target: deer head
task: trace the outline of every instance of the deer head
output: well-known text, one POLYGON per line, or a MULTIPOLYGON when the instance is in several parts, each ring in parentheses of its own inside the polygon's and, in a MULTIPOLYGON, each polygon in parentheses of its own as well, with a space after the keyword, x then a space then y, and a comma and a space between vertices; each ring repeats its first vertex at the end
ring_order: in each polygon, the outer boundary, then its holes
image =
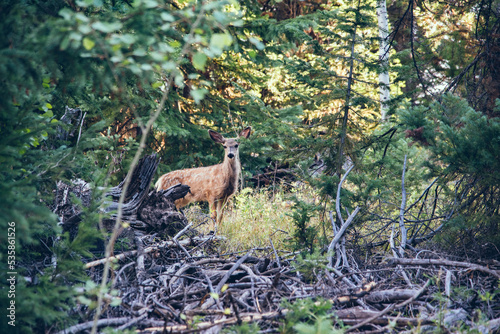
POLYGON ((209 134, 213 141, 222 144, 225 150, 225 158, 232 159, 238 158, 238 150, 239 144, 238 140, 240 137, 249 138, 251 131, 251 127, 248 127, 241 131, 237 138, 225 138, 217 132, 209 129, 209 134))

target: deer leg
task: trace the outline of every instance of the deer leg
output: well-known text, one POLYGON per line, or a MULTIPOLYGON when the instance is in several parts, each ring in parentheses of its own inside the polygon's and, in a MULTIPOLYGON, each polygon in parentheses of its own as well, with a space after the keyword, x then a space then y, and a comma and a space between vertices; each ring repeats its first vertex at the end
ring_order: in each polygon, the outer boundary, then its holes
POLYGON ((209 203, 209 205, 211 217, 216 223, 217 221, 217 202, 214 200, 210 200, 209 203))
POLYGON ((228 198, 221 198, 221 199, 217 201, 217 221, 219 224, 222 220, 227 202, 228 202, 228 198))
POLYGON ((216 221, 219 225, 222 220, 223 206, 223 199, 219 199, 217 202, 217 219, 216 221))

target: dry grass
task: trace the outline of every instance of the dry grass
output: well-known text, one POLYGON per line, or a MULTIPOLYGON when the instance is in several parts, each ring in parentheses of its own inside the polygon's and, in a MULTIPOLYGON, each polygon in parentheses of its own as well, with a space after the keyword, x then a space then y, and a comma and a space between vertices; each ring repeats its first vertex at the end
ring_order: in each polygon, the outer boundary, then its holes
MULTIPOLYGON (((303 186, 288 193, 282 191, 276 192, 246 188, 239 192, 232 200, 225 212, 223 221, 218 228, 218 234, 228 238, 225 242, 221 244, 221 252, 234 252, 246 250, 253 248, 269 248, 269 252, 272 252, 270 241, 270 237, 276 249, 287 250, 287 240, 293 232, 294 224, 290 215, 293 210, 293 202, 289 199, 294 195, 303 200, 310 202, 317 198, 314 192, 310 187, 303 186)), ((206 209, 202 209, 197 205, 192 205, 186 212, 189 221, 200 221, 200 212, 208 213, 206 209)), ((203 233, 213 229, 213 224, 207 224, 201 227, 203 233)))

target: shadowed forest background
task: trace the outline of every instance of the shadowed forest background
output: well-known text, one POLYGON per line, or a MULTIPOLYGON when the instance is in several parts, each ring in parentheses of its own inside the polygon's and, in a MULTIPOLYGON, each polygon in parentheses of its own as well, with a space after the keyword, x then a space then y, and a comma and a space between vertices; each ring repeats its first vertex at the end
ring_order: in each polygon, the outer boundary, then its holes
MULTIPOLYGON (((3 311, 8 303, 8 227, 15 222, 16 328, 2 320, 2 333, 55 333, 94 316, 100 281, 93 282, 83 263, 107 256, 102 246, 111 234, 98 228, 107 216, 105 191, 121 182, 142 157, 154 153, 161 159, 154 180, 172 170, 217 164, 223 160, 222 150, 208 137, 208 128, 232 137, 250 125, 252 137, 241 141, 242 182, 219 233, 229 239, 216 252, 232 253, 260 246, 259 256, 274 257, 277 250, 300 258, 295 270, 318 273, 307 267, 306 255, 322 263, 337 225, 355 212, 342 246, 360 263, 392 254, 404 258, 404 252, 426 251, 446 254, 454 259, 485 260, 498 267, 500 235, 500 1, 346 0, 327 1, 269 0, 186 1, 155 0, 25 0, 0 2, 0 269, 2 273, 0 296, 3 311), (69 194, 71 203, 82 211, 82 220, 76 233, 63 232, 56 202, 58 182, 69 184, 84 179, 93 191, 86 201, 69 194), (387 23, 383 24, 382 2, 387 9, 387 23), (391 95, 389 100, 380 100, 384 90, 391 95), (76 288, 85 286, 86 295, 76 288), (269 225, 269 231, 256 228, 269 225)), ((488 320, 500 318, 498 277, 488 288, 489 313, 482 310, 488 320)), ((205 204, 186 212, 189 221, 201 220, 209 213, 205 204)), ((300 327, 284 326, 282 332, 300 332, 300 327)), ((304 273, 305 281, 315 280, 304 273)))

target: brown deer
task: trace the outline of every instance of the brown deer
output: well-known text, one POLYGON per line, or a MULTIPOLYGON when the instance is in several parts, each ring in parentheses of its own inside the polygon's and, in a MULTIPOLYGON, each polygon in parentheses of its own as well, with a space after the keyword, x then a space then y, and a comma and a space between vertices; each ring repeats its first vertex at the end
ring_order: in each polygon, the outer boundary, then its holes
POLYGON ((212 140, 223 145, 225 152, 224 161, 220 164, 206 167, 194 168, 173 171, 163 175, 159 178, 155 185, 157 191, 168 188, 179 183, 190 186, 190 192, 184 198, 176 200, 175 204, 178 209, 183 207, 193 202, 208 202, 209 204, 212 218, 218 223, 222 220, 223 212, 225 206, 228 200, 237 190, 241 171, 241 167, 238 150, 239 145, 238 137, 249 138, 251 131, 251 127, 248 127, 241 131, 237 138, 225 138, 220 134, 211 130, 208 131, 212 140))

